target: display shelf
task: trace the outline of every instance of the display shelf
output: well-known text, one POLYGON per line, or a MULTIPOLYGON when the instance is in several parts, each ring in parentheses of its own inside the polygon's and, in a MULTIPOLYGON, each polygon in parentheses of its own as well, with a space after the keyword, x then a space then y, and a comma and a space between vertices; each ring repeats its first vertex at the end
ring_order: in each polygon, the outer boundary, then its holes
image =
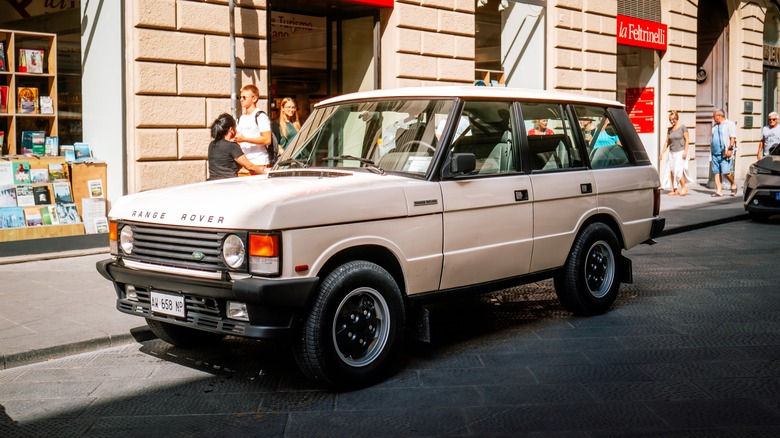
POLYGON ((45 131, 47 136, 58 136, 58 125, 57 60, 57 36, 53 34, 7 30, 0 29, 0 39, 5 45, 7 71, 0 73, 0 85, 8 86, 8 93, 7 112, 0 114, 0 130, 5 131, 5 138, 1 153, 13 155, 21 152, 21 132, 31 127, 45 131), (41 73, 21 71, 20 54, 20 49, 43 50, 41 73), (34 113, 22 113, 18 103, 18 92, 20 88, 34 88, 38 90, 37 103, 37 108, 34 113), (52 100, 53 114, 40 114, 40 96, 50 96, 52 100))

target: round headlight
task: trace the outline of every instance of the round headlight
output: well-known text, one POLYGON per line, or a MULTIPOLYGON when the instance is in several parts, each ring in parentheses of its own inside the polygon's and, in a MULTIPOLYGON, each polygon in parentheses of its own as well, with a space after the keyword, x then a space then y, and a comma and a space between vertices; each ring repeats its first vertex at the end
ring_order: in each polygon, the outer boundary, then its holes
POLYGON ((121 250, 126 254, 131 254, 133 250, 134 246, 134 241, 132 228, 129 226, 124 226, 121 230, 119 238, 121 250))
POLYGON ((237 269, 244 263, 245 255, 245 249, 243 240, 235 235, 230 234, 224 241, 222 249, 222 256, 227 266, 233 269, 237 269))

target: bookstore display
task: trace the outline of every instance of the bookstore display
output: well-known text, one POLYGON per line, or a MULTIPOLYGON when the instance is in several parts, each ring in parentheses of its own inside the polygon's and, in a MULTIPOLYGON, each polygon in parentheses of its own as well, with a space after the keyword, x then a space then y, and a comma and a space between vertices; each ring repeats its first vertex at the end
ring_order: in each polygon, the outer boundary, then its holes
POLYGON ((57 36, 53 34, 0 29, 0 141, 1 155, 24 155, 28 154, 43 155, 46 137, 58 137, 57 66, 57 36))
MULTIPOLYGON (((5 241, 58 236, 101 233, 108 232, 105 195, 106 163, 92 159, 91 154, 69 162, 62 156, 7 156, 0 158, 0 242, 5 241)), ((88 144, 81 144, 81 152, 90 150, 88 144)))

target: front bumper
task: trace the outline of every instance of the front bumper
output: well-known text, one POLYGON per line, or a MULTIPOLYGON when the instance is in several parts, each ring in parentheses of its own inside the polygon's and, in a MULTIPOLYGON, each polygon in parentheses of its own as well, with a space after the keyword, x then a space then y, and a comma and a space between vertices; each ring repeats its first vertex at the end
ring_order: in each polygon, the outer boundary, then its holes
POLYGON ((249 278, 230 281, 190 277, 183 275, 129 268, 122 263, 121 259, 108 259, 97 262, 96 268, 101 275, 113 283, 117 294, 117 309, 124 313, 212 332, 261 339, 273 339, 288 338, 294 328, 296 312, 308 306, 319 282, 319 277, 311 277, 292 279, 275 279, 249 278), (185 296, 186 318, 178 318, 151 312, 150 291, 168 292, 185 296), (226 308, 228 300, 246 303, 250 322, 236 320, 227 318, 226 308), (133 288, 139 300, 127 299, 128 288, 133 288))
POLYGON ((780 176, 776 175, 757 175, 759 176, 748 175, 745 182, 744 189, 743 205, 745 210, 752 213, 767 214, 780 214, 780 199, 776 193, 780 193, 780 176))

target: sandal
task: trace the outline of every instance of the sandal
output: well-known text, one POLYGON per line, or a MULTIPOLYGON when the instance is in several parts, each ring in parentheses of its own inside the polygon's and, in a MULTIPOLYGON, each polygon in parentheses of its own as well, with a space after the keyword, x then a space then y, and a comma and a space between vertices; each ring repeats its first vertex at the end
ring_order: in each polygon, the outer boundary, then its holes
POLYGON ((679 194, 679 196, 686 196, 687 194, 687 190, 683 191, 682 190, 679 194))
POLYGON ((710 195, 712 196, 710 197, 721 197, 723 196, 722 193, 715 193, 710 195))
POLYGON ((736 196, 737 192, 737 188, 732 188, 730 194, 731 197, 736 196))
POLYGON ((678 193, 675 191, 671 191, 673 192, 668 193, 668 196, 678 196, 678 193))

